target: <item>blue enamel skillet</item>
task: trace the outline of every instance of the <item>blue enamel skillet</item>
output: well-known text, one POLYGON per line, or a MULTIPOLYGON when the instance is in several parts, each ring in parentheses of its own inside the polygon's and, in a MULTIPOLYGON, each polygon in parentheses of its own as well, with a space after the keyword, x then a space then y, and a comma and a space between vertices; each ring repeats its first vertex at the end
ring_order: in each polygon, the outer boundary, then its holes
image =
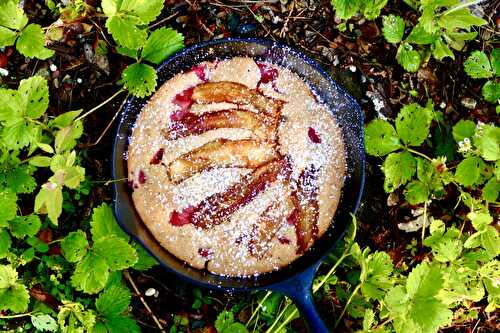
MULTIPOLYGON (((351 218, 350 214, 355 212, 360 203, 364 182, 363 116, 359 106, 315 61, 286 45, 269 40, 255 39, 228 38, 208 41, 186 48, 167 60, 157 68, 158 84, 161 84, 180 72, 188 69, 200 62, 239 56, 251 57, 257 60, 269 62, 288 68, 304 79, 327 106, 342 128, 343 136, 347 153, 347 173, 339 206, 330 227, 324 235, 316 241, 312 249, 286 267, 276 271, 249 278, 219 276, 206 271, 190 267, 165 250, 155 239, 141 220, 134 207, 130 193, 125 181, 113 183, 114 197, 114 212, 121 227, 137 241, 143 245, 159 262, 163 268, 182 279, 199 286, 214 289, 233 292, 246 292, 254 290, 272 290, 288 296, 294 301, 312 332, 326 333, 328 330, 315 308, 311 289, 314 276, 322 260, 343 237, 351 218)), ((146 100, 131 97, 126 103, 117 130, 113 145, 112 174, 114 179, 123 179, 127 177, 127 164, 125 158, 132 127, 146 100)))

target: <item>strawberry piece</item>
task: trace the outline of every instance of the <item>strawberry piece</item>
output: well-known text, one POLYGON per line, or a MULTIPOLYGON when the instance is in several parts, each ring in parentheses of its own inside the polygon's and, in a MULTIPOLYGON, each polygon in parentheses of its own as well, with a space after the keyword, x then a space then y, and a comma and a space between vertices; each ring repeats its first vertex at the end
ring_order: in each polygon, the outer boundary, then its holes
POLYGON ((178 106, 180 106, 180 110, 177 111, 171 114, 170 119, 174 121, 178 121, 182 119, 188 114, 193 102, 192 98, 194 87, 191 87, 186 89, 180 93, 175 96, 172 101, 172 103, 178 106))
POLYGON ((310 127, 309 126, 308 132, 308 136, 310 140, 314 143, 321 143, 321 139, 317 133, 314 128, 310 127))
POLYGON ((208 78, 206 76, 206 70, 207 66, 204 64, 198 64, 200 65, 193 66, 191 70, 194 72, 201 81, 206 82, 208 81, 208 78))
POLYGON ((278 70, 265 63, 257 63, 258 67, 259 67, 261 76, 260 83, 264 84, 275 81, 277 79, 278 75, 278 70))
POLYGON ((150 164, 155 165, 159 164, 161 161, 163 157, 164 153, 164 149, 162 148, 160 148, 153 156, 150 161, 150 164))
POLYGON ((199 247, 198 252, 202 257, 207 258, 212 257, 214 253, 214 250, 210 248, 200 248, 199 247))
POLYGON ((144 184, 146 182, 146 178, 145 174, 143 170, 140 170, 138 176, 138 180, 139 184, 144 184))
POLYGON ((191 223, 192 219, 192 216, 196 208, 193 206, 189 206, 185 208, 180 212, 175 211, 173 211, 170 218, 170 223, 174 226, 182 226, 191 223))

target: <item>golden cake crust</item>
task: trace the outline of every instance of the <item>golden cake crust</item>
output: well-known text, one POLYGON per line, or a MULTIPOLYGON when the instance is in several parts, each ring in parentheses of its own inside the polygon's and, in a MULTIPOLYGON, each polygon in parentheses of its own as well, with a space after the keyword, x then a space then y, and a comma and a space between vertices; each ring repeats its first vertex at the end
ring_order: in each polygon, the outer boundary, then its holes
POLYGON ((272 64, 257 64, 253 59, 236 57, 229 60, 198 65, 196 70, 178 74, 163 84, 148 102, 138 117, 132 134, 128 152, 129 179, 134 189, 132 195, 135 206, 141 218, 154 236, 166 250, 193 267, 206 269, 218 275, 245 276, 268 272, 285 266, 297 258, 327 230, 337 209, 345 174, 345 157, 341 131, 333 117, 324 106, 316 100, 306 83, 289 70, 272 64), (199 162, 199 156, 192 153, 204 146, 216 146, 212 142, 265 142, 268 147, 273 136, 259 134, 254 123, 242 128, 220 128, 212 123, 205 129, 196 128, 193 135, 165 135, 179 116, 180 109, 186 109, 182 96, 195 86, 213 82, 230 82, 240 84, 261 94, 258 104, 222 101, 197 103, 188 106, 189 111, 198 122, 198 126, 206 126, 198 116, 213 112, 232 110, 242 110, 262 114, 262 105, 279 103, 279 120, 274 137, 276 151, 269 154, 269 149, 255 149, 250 143, 249 154, 239 153, 236 163, 227 163, 228 155, 219 147, 216 155, 209 157, 216 160, 224 152, 224 163, 206 162, 199 170, 195 168, 175 179, 169 177, 169 166, 189 158, 188 165, 199 162), (266 186, 249 194, 251 198, 229 210, 230 215, 208 227, 187 223, 180 225, 172 225, 172 215, 184 216, 191 208, 213 199, 242 183, 244 179, 257 179, 251 173, 277 157, 282 165, 275 178, 267 178, 266 186), (303 249, 298 246, 306 233, 299 234, 292 220, 304 216, 315 221, 315 230, 310 232, 303 249), (305 195, 311 195, 310 214, 291 214, 299 205, 293 203, 305 195), (263 67, 274 72, 273 80, 264 79, 263 67), (315 190, 309 190, 313 175, 315 190), (256 156, 263 150, 267 155, 256 156))

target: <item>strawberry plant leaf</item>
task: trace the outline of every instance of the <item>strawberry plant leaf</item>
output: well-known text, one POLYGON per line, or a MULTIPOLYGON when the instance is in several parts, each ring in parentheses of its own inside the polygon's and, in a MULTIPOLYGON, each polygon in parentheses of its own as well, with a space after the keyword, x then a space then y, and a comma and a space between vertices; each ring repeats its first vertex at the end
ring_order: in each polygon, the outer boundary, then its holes
POLYGON ((109 276, 109 267, 106 261, 107 260, 94 252, 96 251, 90 251, 83 259, 83 260, 77 263, 75 270, 71 278, 71 282, 75 289, 91 294, 97 293, 104 288, 109 276))
POLYGON ((122 82, 125 88, 129 90, 134 96, 141 98, 151 95, 154 91, 156 86, 157 74, 153 67, 146 64, 138 63, 129 65, 123 72, 122 75, 122 82))
POLYGON ((488 80, 483 86, 481 91, 483 96, 485 100, 491 103, 497 103, 500 98, 500 83, 498 83, 494 81, 488 80))
POLYGON ((36 182, 32 175, 34 171, 33 167, 27 166, 16 166, 10 170, 6 175, 6 181, 7 187, 14 191, 16 193, 32 193, 36 186, 36 182))
POLYGON ((389 193, 393 191, 401 185, 405 184, 412 178, 416 171, 416 159, 407 151, 396 153, 392 153, 388 155, 383 164, 382 169, 385 175, 384 186, 385 191, 389 193))
POLYGON ((144 271, 156 265, 158 265, 158 263, 155 258, 154 258, 138 243, 134 242, 132 246, 133 246, 136 251, 138 256, 138 260, 137 261, 132 268, 139 271, 144 271))
POLYGON ((35 198, 34 211, 40 213, 47 214, 52 223, 57 224, 58 218, 62 211, 62 204, 63 202, 62 187, 52 182, 48 182, 44 184, 35 198))
POLYGON ((396 119, 396 130, 399 136, 404 143, 411 146, 418 146, 422 144, 429 134, 429 132, 431 121, 431 115, 428 109, 422 107, 414 102, 413 104, 403 106, 396 119))
POLYGON ((421 58, 419 53, 415 50, 413 48, 410 44, 406 43, 402 43, 399 47, 396 57, 398 62, 406 71, 411 72, 416 72, 420 66, 421 58))
POLYGON ((141 331, 136 321, 131 318, 124 316, 113 316, 109 317, 106 317, 105 325, 108 331, 112 333, 140 333, 141 331))
POLYGON ((107 264, 111 270, 122 270, 133 266, 138 260, 137 254, 135 250, 126 240, 115 235, 108 235, 107 237, 103 237, 94 242, 93 249, 95 253, 106 260, 107 264))
POLYGON ((466 158, 460 162, 456 169, 455 176, 456 181, 460 184, 464 186, 470 186, 480 184, 482 181, 481 172, 485 165, 483 161, 480 157, 475 156, 471 156, 466 158))
POLYGON ((500 255, 500 237, 498 232, 495 227, 488 225, 480 234, 480 241, 481 245, 486 251, 486 252, 492 259, 500 255))
POLYGON ((357 13, 361 6, 361 1, 359 0, 331 0, 331 3, 335 10, 335 15, 341 19, 344 20, 348 19, 355 15, 357 13))
POLYGON ((4 47, 9 46, 14 44, 17 37, 17 36, 16 32, 2 26, 0 26, 0 47, 4 47))
POLYGON ((494 73, 487 55, 481 51, 475 51, 471 53, 471 54, 464 63, 464 69, 467 74, 472 78, 476 79, 485 78, 491 78, 494 73))
POLYGON ((415 205, 423 203, 429 199, 430 192, 429 188, 427 184, 419 180, 416 180, 409 183, 406 187, 405 194, 405 198, 410 204, 415 205))
POLYGON ((12 220, 10 222, 10 230, 12 235, 17 238, 23 238, 27 236, 31 237, 37 234, 41 226, 41 221, 39 217, 34 214, 24 216, 17 216, 12 220))
POLYGON ((55 51, 45 48, 45 39, 43 31, 41 26, 37 24, 31 24, 24 28, 16 42, 16 47, 18 51, 22 54, 27 57, 34 58, 38 58, 43 60, 52 57, 55 51))
POLYGON ((15 30, 20 30, 26 26, 28 22, 28 18, 25 14, 23 10, 18 5, 18 1, 12 0, 7 0, 0 4, 0 26, 15 30))
POLYGON ((492 125, 483 125, 474 138, 474 143, 477 148, 480 155, 484 160, 489 161, 495 161, 500 159, 500 128, 492 125))
POLYGON ((367 257, 366 266, 366 276, 362 282, 361 289, 362 293, 368 300, 373 299, 382 300, 387 291, 393 286, 394 282, 391 276, 393 271, 393 265, 390 256, 384 252, 377 251, 367 257))
POLYGON ((173 29, 169 28, 161 28, 151 33, 144 46, 142 50, 141 57, 145 60, 149 61, 155 64, 159 64, 168 57, 184 47, 184 36, 180 33, 173 29))
POLYGON ((18 274, 15 269, 8 265, 0 265, 0 310, 10 310, 16 313, 18 313, 26 311, 28 306, 29 300, 29 295, 26 287, 18 282, 18 274))
POLYGON ((0 258, 4 258, 8 255, 12 242, 12 240, 7 229, 0 229, 0 258))
POLYGON ((80 138, 83 133, 83 125, 81 121, 77 121, 72 124, 62 128, 56 132, 54 145, 57 153, 61 153, 65 151, 69 151, 75 147, 79 138, 80 138))
POLYGON ((490 56, 490 59, 493 70, 494 68, 495 74, 496 76, 500 76, 500 48, 494 48, 490 56))
POLYGON ((31 321, 34 327, 38 330, 44 331, 55 332, 59 329, 59 327, 55 319, 49 315, 47 314, 41 314, 37 315, 31 316, 31 321))
POLYGON ((16 90, 10 89, 6 89, 0 88, 0 121, 4 122, 8 125, 12 123, 17 121, 22 114, 22 110, 20 110, 20 106, 22 102, 20 96, 16 90))
POLYGON ((47 109, 49 102, 49 96, 47 80, 40 76, 33 76, 28 79, 22 80, 19 85, 18 92, 21 98, 22 103, 22 107, 26 116, 33 119, 36 119, 43 115, 47 109))
POLYGON ((439 38, 434 41, 434 42, 431 48, 433 57, 436 59, 440 61, 447 57, 450 57, 451 59, 455 59, 454 54, 445 42, 440 38, 439 38))
POLYGON ((385 7, 388 1, 389 0, 365 0, 360 3, 363 5, 363 16, 367 18, 365 19, 372 20, 373 20, 380 16, 380 14, 381 10, 385 7))
POLYGON ((474 135, 476 126, 474 122, 470 120, 464 120, 462 119, 453 126, 452 135, 456 142, 458 142, 462 141, 466 138, 467 138, 471 139, 474 135))
POLYGON ((365 147, 368 154, 378 156, 383 156, 396 150, 401 148, 400 142, 397 134, 393 126, 388 122, 384 120, 380 119, 375 119, 368 124, 365 129, 365 147))
POLYGON ((500 181, 494 177, 492 177, 485 185, 482 190, 482 196, 483 200, 490 202, 495 202, 498 197, 500 190, 500 181))
POLYGON ((81 114, 82 110, 80 109, 81 110, 70 111, 63 113, 56 117, 53 121, 49 122, 49 126, 54 126, 60 129, 64 128, 71 125, 77 117, 81 114))
POLYGON ((106 204, 103 204, 93 209, 92 220, 90 223, 91 227, 92 238, 95 242, 102 238, 105 238, 111 235, 115 235, 124 239, 128 240, 129 238, 118 225, 114 217, 112 210, 110 206, 106 204))
POLYGON ((147 24, 154 20, 160 13, 162 9, 164 4, 164 0, 122 0, 120 7, 120 11, 128 12, 133 14, 140 18, 144 24, 147 24))
POLYGON ((224 310, 225 311, 220 312, 217 317, 215 323, 215 327, 218 332, 221 332, 231 325, 234 321, 234 316, 232 312, 224 310))
POLYGON ((438 37, 436 34, 432 34, 426 31, 426 30, 423 25, 424 24, 419 23, 418 24, 414 26, 407 38, 404 40, 408 43, 420 45, 426 45, 433 44, 438 37))
POLYGON ((142 24, 141 20, 135 16, 124 14, 118 16, 113 16, 109 18, 106 22, 106 26, 113 37, 119 44, 129 49, 138 49, 142 47, 147 37, 147 33, 146 29, 140 28, 139 29, 138 25, 142 24))
POLYGON ((472 14, 469 8, 463 8, 457 10, 451 11, 439 17, 438 24, 445 29, 449 31, 454 31, 457 29, 462 29, 469 30, 473 26, 481 26, 487 24, 487 21, 479 17, 472 14))
POLYGON ((106 288, 99 296, 96 301, 96 308, 99 313, 105 317, 117 316, 127 311, 130 303, 131 297, 130 291, 126 287, 119 285, 112 285, 106 288))
POLYGON ((0 201, 2 204, 2 209, 0 209, 0 227, 4 227, 9 226, 7 222, 15 218, 17 211, 17 197, 14 191, 8 188, 0 188, 0 201))
POLYGON ((396 15, 391 14, 383 17, 383 26, 382 30, 385 38, 389 43, 395 44, 400 43, 402 39, 404 34, 405 26, 405 22, 401 17, 396 15))
POLYGON ((61 250, 63 255, 68 262, 79 262, 87 253, 89 245, 86 235, 82 230, 78 230, 69 233, 63 240, 61 243, 61 250))

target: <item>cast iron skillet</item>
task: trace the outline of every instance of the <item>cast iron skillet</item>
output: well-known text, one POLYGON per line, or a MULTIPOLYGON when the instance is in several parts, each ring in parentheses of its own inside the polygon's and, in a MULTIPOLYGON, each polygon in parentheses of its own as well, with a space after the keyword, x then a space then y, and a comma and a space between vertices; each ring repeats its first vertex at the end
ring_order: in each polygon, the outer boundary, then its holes
MULTIPOLYGON (((314 247, 288 266, 280 270, 249 278, 225 277, 190 267, 165 250, 155 239, 143 223, 133 205, 131 194, 124 181, 113 183, 114 197, 114 212, 121 227, 152 254, 166 270, 175 274, 182 279, 203 287, 229 291, 248 291, 262 289, 276 291, 291 297, 302 313, 312 332, 329 332, 314 307, 311 288, 314 275, 322 260, 343 236, 353 213, 359 205, 364 183, 363 116, 358 104, 312 59, 286 45, 263 39, 252 39, 229 38, 209 41, 189 47, 178 53, 159 66, 157 70, 159 86, 181 71, 187 70, 201 61, 229 58, 236 56, 248 56, 258 60, 265 60, 288 68, 308 82, 311 88, 330 109, 342 128, 347 154, 348 171, 339 205, 332 224, 325 234, 315 242, 314 247)), ((112 172, 114 180, 127 178, 127 169, 126 156, 129 139, 136 117, 140 112, 146 100, 132 97, 126 102, 113 144, 112 172)))

